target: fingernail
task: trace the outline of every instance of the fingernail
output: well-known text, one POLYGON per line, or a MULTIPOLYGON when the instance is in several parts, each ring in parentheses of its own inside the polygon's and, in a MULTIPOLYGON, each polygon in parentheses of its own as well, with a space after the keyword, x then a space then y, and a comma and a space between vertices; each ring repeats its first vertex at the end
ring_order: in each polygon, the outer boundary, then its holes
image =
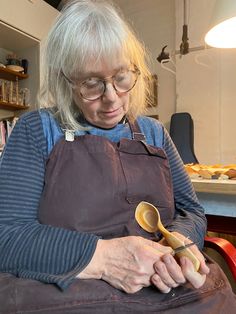
POLYGON ((161 291, 166 294, 171 292, 171 288, 166 288, 168 289, 161 291))

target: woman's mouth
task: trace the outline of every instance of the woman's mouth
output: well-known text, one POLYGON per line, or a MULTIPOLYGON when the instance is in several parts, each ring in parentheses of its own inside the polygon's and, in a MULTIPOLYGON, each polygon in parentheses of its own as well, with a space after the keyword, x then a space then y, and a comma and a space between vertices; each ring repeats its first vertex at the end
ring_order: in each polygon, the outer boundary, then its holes
POLYGON ((107 111, 103 111, 101 112, 102 114, 103 115, 107 117, 114 117, 120 114, 121 113, 121 109, 119 106, 119 108, 112 110, 107 111))

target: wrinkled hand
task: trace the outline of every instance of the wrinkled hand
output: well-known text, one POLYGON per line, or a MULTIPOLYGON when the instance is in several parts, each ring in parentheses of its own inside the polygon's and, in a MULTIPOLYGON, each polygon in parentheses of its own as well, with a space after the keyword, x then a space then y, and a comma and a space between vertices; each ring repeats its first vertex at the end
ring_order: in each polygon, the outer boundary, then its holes
POLYGON ((154 273, 155 273, 154 266, 159 270, 160 266, 158 266, 162 256, 172 252, 171 248, 143 238, 135 236, 130 236, 126 237, 107 240, 98 240, 97 247, 92 259, 88 265, 77 277, 83 279, 93 278, 102 279, 109 283, 114 287, 122 290, 128 293, 134 293, 140 290, 144 287, 150 286, 153 283, 158 288, 162 287, 155 278, 154 273), (151 283, 151 278, 153 279, 151 283))
MULTIPOLYGON (((192 263, 189 259, 185 257, 181 257, 178 264, 176 260, 171 254, 167 254, 163 255, 161 259, 155 262, 154 267, 156 273, 152 276, 151 280, 162 292, 166 293, 170 291, 170 289, 178 286, 186 281, 190 282, 195 288, 200 288, 204 283, 206 279, 206 274, 209 274, 209 269, 206 264, 204 257, 195 244, 189 248, 194 254, 200 262, 200 267, 199 272, 195 271, 194 267, 192 263)), ((176 236, 186 244, 192 241, 177 232, 173 232, 176 236)), ((161 244, 165 245, 165 241, 160 241, 161 244)))

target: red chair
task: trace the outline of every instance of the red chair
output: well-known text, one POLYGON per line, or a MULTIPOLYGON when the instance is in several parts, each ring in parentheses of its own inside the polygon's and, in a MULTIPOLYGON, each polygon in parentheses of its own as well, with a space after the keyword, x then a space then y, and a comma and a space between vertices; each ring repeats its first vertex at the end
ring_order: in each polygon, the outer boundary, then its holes
POLYGON ((215 250, 223 257, 227 264, 232 274, 234 279, 236 280, 236 249, 232 243, 225 239, 216 237, 205 237, 205 241, 204 246, 208 248, 211 248, 215 250))

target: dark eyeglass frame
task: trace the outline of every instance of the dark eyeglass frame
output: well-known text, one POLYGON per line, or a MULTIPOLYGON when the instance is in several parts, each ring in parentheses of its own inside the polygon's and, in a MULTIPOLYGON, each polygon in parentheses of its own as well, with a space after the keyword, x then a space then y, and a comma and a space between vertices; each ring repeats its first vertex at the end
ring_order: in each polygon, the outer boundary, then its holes
MULTIPOLYGON (((121 93, 126 93, 133 89, 136 84, 137 81, 139 76, 141 73, 137 66, 134 66, 134 70, 129 70, 126 72, 131 72, 136 75, 136 78, 131 88, 130 88, 126 91, 119 91, 116 87, 114 81, 114 80, 116 76, 119 71, 114 75, 101 79, 98 78, 98 81, 102 82, 104 86, 103 91, 101 95, 95 98, 91 99, 92 98, 86 98, 80 91, 80 96, 84 99, 91 101, 94 101, 102 97, 106 91, 106 88, 107 82, 111 82, 113 87, 116 92, 121 93)), ((76 85, 76 88, 81 88, 81 87, 88 79, 85 80, 77 84, 66 76, 64 73, 64 72, 61 71, 62 74, 68 82, 74 86, 76 85)))

